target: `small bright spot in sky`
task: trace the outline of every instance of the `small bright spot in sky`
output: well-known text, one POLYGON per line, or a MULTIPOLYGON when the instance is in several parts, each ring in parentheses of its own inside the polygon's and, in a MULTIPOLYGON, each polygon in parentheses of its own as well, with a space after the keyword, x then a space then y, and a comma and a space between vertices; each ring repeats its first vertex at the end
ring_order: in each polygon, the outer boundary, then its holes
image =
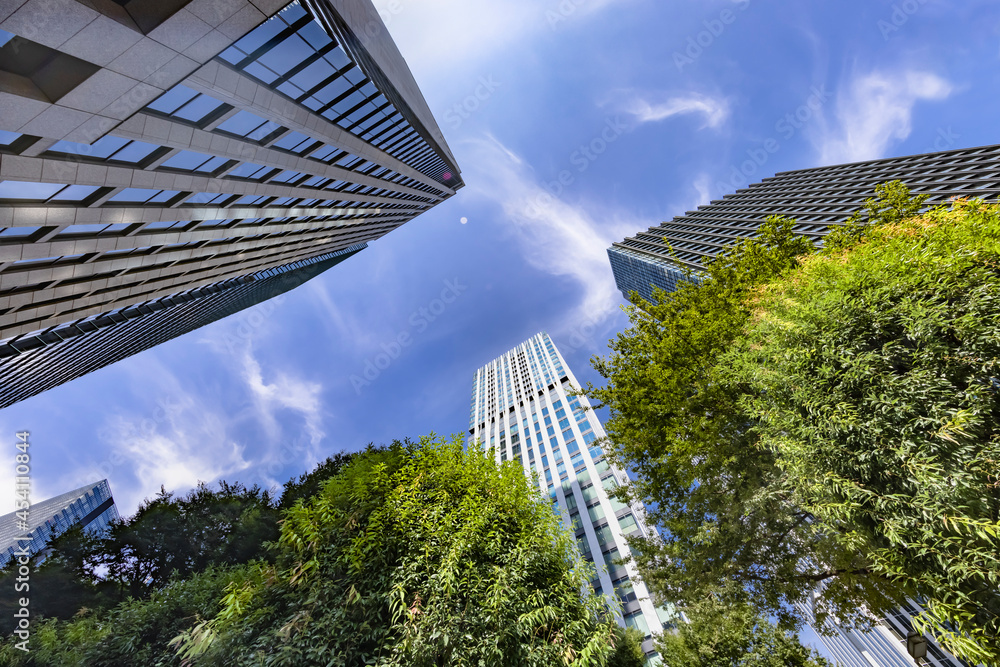
POLYGON ((463 224, 463 225, 468 223, 468 218, 466 217, 462 217, 460 220, 461 224, 463 224))

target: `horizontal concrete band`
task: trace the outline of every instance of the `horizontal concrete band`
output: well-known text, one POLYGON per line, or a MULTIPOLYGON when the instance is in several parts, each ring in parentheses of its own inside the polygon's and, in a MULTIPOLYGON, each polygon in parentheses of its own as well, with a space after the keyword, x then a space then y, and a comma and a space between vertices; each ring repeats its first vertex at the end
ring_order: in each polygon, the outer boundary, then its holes
POLYGON ((423 197, 438 201, 443 198, 438 194, 415 189, 318 161, 260 145, 254 142, 198 128, 170 119, 139 112, 115 129, 113 135, 182 150, 188 150, 265 166, 285 169, 373 187, 389 189, 400 193, 423 197))
MULTIPOLYGON (((365 234, 363 230, 342 230, 343 234, 324 239, 308 239, 292 248, 276 253, 274 248, 262 248, 248 251, 235 257, 231 263, 220 266, 218 257, 210 258, 201 263, 156 268, 143 273, 143 284, 90 296, 85 295, 55 304, 26 309, 0 316, 0 340, 39 329, 38 318, 44 318, 44 327, 53 326, 91 315, 131 305, 139 298, 145 300, 275 267, 345 248, 358 243, 372 240, 384 234, 387 230, 377 229, 365 234), (206 273, 203 269, 217 269, 206 273), (156 285, 151 289, 150 282, 156 285)), ((96 278, 94 282, 70 286, 75 289, 83 288, 89 290, 113 288, 115 283, 124 284, 134 281, 139 273, 127 273, 110 278, 96 278)), ((57 298, 53 289, 39 289, 26 294, 31 303, 57 298)), ((17 300, 22 294, 9 297, 0 297, 0 303, 17 300)))
MULTIPOLYGON (((303 187, 201 176, 165 171, 149 171, 134 168, 93 164, 83 162, 7 154, 0 156, 0 180, 84 185, 102 187, 162 190, 197 193, 202 192, 249 196, 282 197, 361 201, 424 210, 429 204, 382 197, 377 197, 303 187)), ((190 210, 181 203, 175 210, 190 210)))
MULTIPOLYGON (((367 217, 349 220, 335 220, 312 222, 273 222, 264 224, 238 225, 234 227, 220 227, 183 231, 173 231, 169 230, 142 232, 127 236, 110 234, 81 236, 61 239, 57 235, 46 241, 28 244, 0 245, 0 262, 4 263, 124 250, 221 239, 239 239, 268 233, 268 237, 256 239, 261 245, 288 236, 274 237, 276 233, 331 230, 392 222, 403 223, 413 218, 406 215, 380 217, 367 217)), ((15 269, 3 263, 0 267, 0 275, 15 269)))
POLYGON ((333 123, 260 84, 248 76, 212 60, 183 82, 186 86, 290 128, 388 168, 432 187, 448 195, 456 194, 453 190, 346 131, 333 123))

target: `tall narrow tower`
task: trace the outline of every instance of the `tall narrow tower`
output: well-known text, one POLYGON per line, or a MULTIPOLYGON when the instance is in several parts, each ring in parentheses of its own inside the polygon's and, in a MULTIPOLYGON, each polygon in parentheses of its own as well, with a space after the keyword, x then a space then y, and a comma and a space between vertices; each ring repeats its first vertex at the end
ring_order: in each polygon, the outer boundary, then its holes
POLYGON ((458 167, 418 87, 370 0, 135 0, 113 2, 16 0, 0 3, 0 408, 273 296, 311 278, 451 196, 463 185, 458 167))
POLYGON ((626 506, 608 495, 614 488, 628 480, 626 474, 609 463, 596 441, 606 435, 585 397, 570 396, 568 392, 578 383, 549 336, 541 332, 478 370, 475 374, 469 428, 469 445, 491 448, 499 461, 516 461, 529 477, 536 476, 541 493, 549 498, 566 526, 572 526, 582 555, 596 566, 597 573, 591 584, 596 592, 619 597, 622 604, 621 624, 639 629, 646 637, 642 648, 652 659, 655 655, 651 635, 663 631, 667 611, 656 607, 643 583, 637 580, 634 564, 619 565, 616 561, 630 554, 624 538, 629 535, 649 535, 642 506, 626 506))

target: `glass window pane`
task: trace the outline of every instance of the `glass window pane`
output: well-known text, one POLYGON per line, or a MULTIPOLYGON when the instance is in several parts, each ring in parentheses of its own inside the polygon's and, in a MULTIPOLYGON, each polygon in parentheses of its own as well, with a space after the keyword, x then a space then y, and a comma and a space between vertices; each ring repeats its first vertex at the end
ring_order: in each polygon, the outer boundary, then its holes
POLYGON ((154 145, 139 141, 132 141, 119 151, 111 156, 110 160, 125 162, 134 164, 140 162, 161 146, 154 145))
POLYGON ((97 186, 71 185, 64 189, 52 198, 53 201, 81 201, 98 190, 97 186))
POLYGON ((222 106, 222 102, 205 94, 201 94, 172 115, 174 116, 197 123, 209 114, 222 106))
POLYGON ((0 183, 0 199, 27 200, 46 200, 67 186, 65 184, 56 184, 14 181, 4 181, 0 183))
POLYGON ((158 111, 165 114, 171 114, 185 104, 193 99, 199 93, 181 84, 179 84, 162 95, 156 100, 148 105, 148 108, 158 111))
POLYGON ((59 141, 47 150, 50 152, 60 153, 98 158, 106 158, 127 144, 130 140, 122 138, 110 136, 106 136, 89 145, 67 141, 59 141))
POLYGON ((194 170, 211 159, 211 155, 190 151, 181 151, 162 164, 163 167, 187 170, 194 170))

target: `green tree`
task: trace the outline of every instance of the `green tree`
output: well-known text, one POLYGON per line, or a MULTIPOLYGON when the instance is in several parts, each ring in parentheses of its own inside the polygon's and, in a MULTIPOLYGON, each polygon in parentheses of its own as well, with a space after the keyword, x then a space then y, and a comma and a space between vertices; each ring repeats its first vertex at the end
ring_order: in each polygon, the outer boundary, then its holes
POLYGON ((178 639, 178 649, 192 664, 267 665, 341 664, 346 665, 605 665, 618 636, 599 596, 582 596, 590 575, 570 535, 563 530, 550 506, 514 465, 500 465, 480 451, 465 451, 459 439, 449 442, 424 437, 418 444, 395 443, 389 449, 361 454, 325 483, 320 493, 286 512, 275 566, 262 566, 256 582, 231 587, 219 615, 193 627, 178 639))
POLYGON ((687 622, 680 622, 674 630, 666 632, 656 644, 664 663, 672 667, 829 667, 829 663, 817 653, 802 645, 794 633, 781 630, 751 607, 724 605, 714 596, 696 606, 684 609, 687 622))
POLYGON ((876 611, 890 607, 893 597, 885 580, 871 576, 867 560, 844 548, 839 534, 817 526, 809 511, 795 505, 794 483, 780 467, 773 452, 759 445, 750 414, 739 404, 743 390, 720 361, 751 319, 750 298, 766 283, 793 270, 813 249, 807 240, 793 234, 793 221, 773 217, 763 226, 757 239, 744 241, 708 265, 699 281, 686 283, 673 293, 656 292, 655 303, 638 302, 627 309, 632 326, 611 342, 612 355, 593 364, 608 383, 599 389, 588 385, 587 394, 611 411, 606 427, 611 442, 607 450, 620 466, 636 471, 636 479, 618 492, 621 498, 641 500, 663 535, 629 541, 633 556, 655 598, 690 606, 721 590, 730 605, 756 604, 766 613, 776 615, 784 630, 798 624, 790 606, 808 600, 814 587, 823 584, 816 610, 821 619, 832 610, 846 623, 866 621, 857 599, 876 611))
POLYGON ((973 200, 910 219, 875 212, 865 233, 806 260, 798 269, 755 295, 753 321, 722 363, 745 387, 740 406, 752 420, 759 447, 775 454, 781 469, 795 482, 795 505, 809 512, 819 524, 841 532, 846 544, 869 559, 871 570, 922 600, 927 611, 916 622, 957 654, 973 662, 1000 663, 1000 468, 1000 207, 973 200))
MULTIPOLYGON (((49 542, 49 550, 37 556, 32 578, 32 612, 49 618, 70 619, 81 609, 109 608, 129 598, 144 599, 176 579, 186 577, 215 565, 243 563, 266 556, 265 543, 278 539, 279 512, 269 492, 223 481, 216 490, 202 484, 184 496, 177 497, 163 490, 153 499, 143 503, 135 515, 113 523, 105 534, 93 535, 76 526, 49 542)), ((16 599, 6 596, 0 600, 0 630, 11 631, 16 599)), ((0 585, 13 589, 13 571, 0 575, 0 585)))

